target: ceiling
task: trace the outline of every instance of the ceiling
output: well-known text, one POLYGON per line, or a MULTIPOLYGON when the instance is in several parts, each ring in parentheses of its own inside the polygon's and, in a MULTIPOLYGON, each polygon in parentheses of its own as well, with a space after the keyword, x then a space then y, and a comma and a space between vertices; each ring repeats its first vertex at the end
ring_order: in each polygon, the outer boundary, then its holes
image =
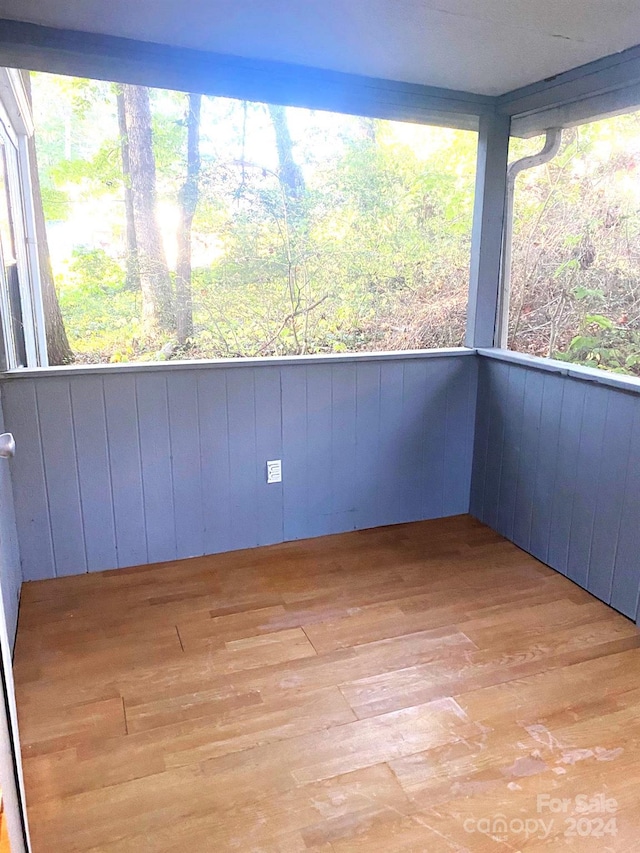
POLYGON ((487 95, 498 95, 640 43, 640 2, 636 0, 46 0, 0 0, 0 17, 44 25, 118 36, 257 59, 276 60, 319 68, 467 91, 487 95))

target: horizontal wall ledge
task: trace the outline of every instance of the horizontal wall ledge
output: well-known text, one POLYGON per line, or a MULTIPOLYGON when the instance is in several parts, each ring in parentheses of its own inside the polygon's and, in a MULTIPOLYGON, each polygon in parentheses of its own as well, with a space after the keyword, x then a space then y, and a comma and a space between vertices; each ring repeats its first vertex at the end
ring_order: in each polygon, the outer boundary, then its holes
POLYGON ((460 347, 383 352, 376 352, 270 357, 230 358, 194 360, 177 360, 107 364, 70 365, 58 367, 36 368, 20 368, 0 373, 0 380, 12 380, 39 377, 82 376, 94 374, 109 375, 134 372, 138 373, 183 370, 223 369, 249 367, 284 366, 327 364, 358 362, 472 356, 476 352, 474 348, 460 347))
POLYGON ((546 372, 555 373, 575 379, 610 387, 631 393, 640 395, 640 379, 595 368, 591 368, 558 360, 539 357, 498 348, 481 348, 476 351, 481 356, 519 365, 546 372))

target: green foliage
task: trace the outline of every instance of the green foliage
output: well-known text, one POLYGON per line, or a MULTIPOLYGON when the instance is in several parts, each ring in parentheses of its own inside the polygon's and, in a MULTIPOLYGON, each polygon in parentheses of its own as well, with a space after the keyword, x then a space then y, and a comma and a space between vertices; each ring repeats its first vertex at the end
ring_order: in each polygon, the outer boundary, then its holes
MULTIPOLYGON (((399 125, 383 121, 288 110, 296 160, 303 172, 307 191, 301 199, 291 199, 279 179, 274 135, 265 106, 207 97, 203 101, 200 197, 193 225, 193 270, 194 333, 188 354, 201 357, 329 352, 457 345, 464 339, 477 136, 467 132, 399 125)), ((640 376, 640 112, 565 131, 562 149, 552 162, 519 175, 515 202, 510 338, 513 348, 640 376)), ((82 360, 123 360, 155 358, 166 340, 143 340, 140 327, 140 296, 124 286, 124 200, 115 94, 112 84, 34 74, 34 92, 38 150, 45 215, 75 247, 73 253, 52 250, 63 315, 73 347, 82 360)), ((170 264, 174 263, 178 194, 186 170, 185 94, 151 90, 154 150, 158 179, 158 210, 170 264)), ((541 140, 512 140, 511 160, 539 151, 541 140)))
POLYGON ((77 158, 71 159, 62 159, 50 168, 48 175, 56 186, 64 186, 70 184, 88 184, 89 191, 94 194, 112 191, 114 187, 119 187, 122 181, 122 174, 118 141, 113 140, 102 145, 90 159, 77 158))
POLYGON ((57 277, 59 299, 70 344, 73 350, 82 356, 101 358, 107 356, 106 360, 123 360, 120 356, 124 353, 134 355, 135 343, 140 337, 140 308, 138 296, 125 289, 125 278, 123 269, 102 250, 80 250, 75 250, 67 269, 57 277))
POLYGON ((70 211, 70 201, 66 192, 51 185, 46 185, 41 187, 41 194, 45 218, 48 222, 63 221, 68 218, 70 211))
POLYGON ((616 327, 608 320, 609 325, 601 323, 607 318, 599 318, 599 322, 593 323, 591 333, 576 335, 571 341, 566 351, 555 353, 554 357, 561 360, 616 372, 640 376, 640 331, 616 327))
MULTIPOLYGON (((636 260, 640 255, 640 113, 633 113, 566 130, 560 154, 546 165, 522 173, 517 181, 515 205, 510 330, 510 345, 518 350, 637 375, 640 337, 640 271, 636 260)), ((526 145, 520 141, 513 149, 521 156, 526 145)), ((533 151, 540 147, 541 139, 528 141, 533 151)))
POLYGON ((181 115, 161 115, 156 113, 153 117, 153 148, 157 172, 165 181, 179 183, 182 178, 185 143, 184 123, 181 115))
MULTIPOLYGON (((461 177, 449 175, 445 166, 427 165, 410 148, 383 137, 379 143, 357 137, 345 140, 344 156, 322 164, 314 174, 303 202, 286 201, 275 173, 247 168, 243 176, 229 168, 213 187, 217 196, 227 193, 230 214, 219 228, 224 253, 207 271, 197 270, 194 285, 198 346, 220 355, 284 354, 440 344, 438 325, 423 325, 425 339, 419 343, 408 340, 407 312, 419 317, 441 300, 441 292, 453 278, 456 290, 464 295, 472 206, 450 201, 455 192, 461 197, 471 195, 474 148, 470 145, 466 172, 461 177)), ((441 343, 460 343, 463 334, 464 311, 456 311, 448 338, 441 343)))

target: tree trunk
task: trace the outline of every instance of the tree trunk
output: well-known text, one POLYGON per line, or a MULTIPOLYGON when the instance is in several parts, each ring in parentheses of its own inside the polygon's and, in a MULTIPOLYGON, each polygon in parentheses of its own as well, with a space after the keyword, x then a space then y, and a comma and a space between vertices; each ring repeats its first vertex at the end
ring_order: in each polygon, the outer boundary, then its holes
POLYGON ((293 146, 289 130, 285 107, 276 105, 267 105, 276 137, 276 143, 279 163, 280 177, 288 197, 294 200, 299 200, 305 194, 305 184, 301 169, 295 161, 293 155, 293 146))
POLYGON ((126 231, 126 254, 125 263, 127 288, 131 290, 140 290, 140 280, 137 256, 137 244, 134 217, 129 146, 125 111, 124 96, 121 85, 115 85, 116 93, 121 152, 124 192, 126 231))
POLYGON ((148 88, 124 83, 122 87, 127 137, 131 185, 133 219, 135 230, 139 276, 142 295, 142 320, 144 333, 152 337, 158 330, 173 330, 174 324, 171 283, 162 245, 160 231, 155 217, 156 195, 156 172, 152 141, 152 126, 148 88))
POLYGON ((282 192, 283 212, 282 232, 284 236, 287 266, 287 291, 291 310, 285 323, 290 328, 295 344, 295 351, 299 354, 306 352, 307 346, 306 332, 309 312, 312 301, 304 261, 308 238, 308 224, 304 207, 301 203, 304 198, 306 190, 303 174, 293 155, 293 148, 285 106, 267 105, 275 134, 279 166, 279 178, 282 192), (302 328, 298 328, 297 317, 303 317, 302 328))
MULTIPOLYGON (((38 169, 35 136, 31 136, 28 141, 29 161, 39 267, 49 365, 53 366, 68 364, 74 362, 74 356, 69 344, 60 308, 51 265, 38 169)), ((30 72, 23 72, 23 78, 29 103, 32 103, 30 72)))
POLYGON ((186 120, 187 128, 187 165, 186 178, 179 195, 180 207, 180 222, 178 232, 178 250, 176 276, 176 318, 178 343, 183 345, 193 333, 193 320, 191 278, 192 273, 191 262, 191 250, 192 224, 199 197, 199 180, 201 163, 199 149, 201 101, 201 94, 189 94, 188 99, 186 120))
POLYGON ((360 124, 364 138, 369 142, 375 144, 377 140, 376 137, 376 119, 365 117, 360 117, 360 124))

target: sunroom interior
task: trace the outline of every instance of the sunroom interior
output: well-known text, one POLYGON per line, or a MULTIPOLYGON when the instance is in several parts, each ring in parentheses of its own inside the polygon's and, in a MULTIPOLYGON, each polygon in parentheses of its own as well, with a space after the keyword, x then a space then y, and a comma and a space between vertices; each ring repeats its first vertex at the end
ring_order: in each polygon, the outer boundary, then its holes
POLYGON ((397 851, 638 850, 640 663, 640 378, 507 349, 511 218, 509 140, 543 138, 528 167, 554 155, 563 130, 640 106, 640 10, 630 3, 469 2, 281 3, 74 2, 41 4, 0 0, 0 94, 5 173, 16 235, 15 282, 4 265, 0 293, 4 368, 0 381, 0 624, 5 702, 0 720, 3 852, 110 853, 129 851, 397 851), (48 365, 28 148, 33 123, 19 68, 478 131, 478 146, 465 346, 446 349, 52 367, 48 365), (268 461, 281 460, 281 480, 268 483, 268 461))

